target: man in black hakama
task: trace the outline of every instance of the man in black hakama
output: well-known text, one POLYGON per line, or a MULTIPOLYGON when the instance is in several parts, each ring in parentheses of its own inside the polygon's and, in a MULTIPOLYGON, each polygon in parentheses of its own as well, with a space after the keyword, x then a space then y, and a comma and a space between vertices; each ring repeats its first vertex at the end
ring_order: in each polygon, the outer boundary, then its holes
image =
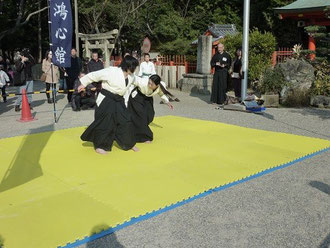
POLYGON ((123 97, 130 87, 132 82, 129 83, 128 76, 133 74, 139 62, 131 56, 126 56, 122 62, 121 67, 111 67, 98 71, 90 73, 80 79, 81 83, 77 91, 80 92, 88 85, 94 82, 102 81, 102 89, 97 98, 97 107, 95 111, 95 118, 93 122, 81 136, 81 140, 93 142, 96 153, 105 154, 112 149, 113 142, 116 141, 123 150, 130 150, 139 151, 135 146, 136 142, 135 138, 133 125, 131 119, 131 115, 126 107, 124 97, 123 97))
POLYGON ((216 104, 222 105, 224 104, 226 100, 227 84, 228 75, 228 71, 231 65, 231 59, 230 55, 226 52, 224 50, 224 46, 221 42, 218 45, 218 50, 216 54, 212 57, 211 63, 211 67, 215 68, 215 71, 213 79, 211 98, 211 103, 216 104))

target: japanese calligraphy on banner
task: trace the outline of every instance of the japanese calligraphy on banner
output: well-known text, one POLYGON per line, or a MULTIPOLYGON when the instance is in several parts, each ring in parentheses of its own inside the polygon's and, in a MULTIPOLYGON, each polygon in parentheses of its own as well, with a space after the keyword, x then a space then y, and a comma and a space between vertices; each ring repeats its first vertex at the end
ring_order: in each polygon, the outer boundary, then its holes
POLYGON ((51 39, 53 56, 52 59, 53 64, 57 65, 61 67, 71 67, 71 59, 72 37, 72 13, 70 0, 50 0, 50 10, 51 32, 51 39))

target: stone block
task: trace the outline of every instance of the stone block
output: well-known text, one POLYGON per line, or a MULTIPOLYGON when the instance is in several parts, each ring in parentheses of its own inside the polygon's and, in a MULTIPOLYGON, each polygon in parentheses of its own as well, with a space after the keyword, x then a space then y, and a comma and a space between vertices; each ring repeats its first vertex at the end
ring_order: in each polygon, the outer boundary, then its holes
POLYGON ((178 85, 181 91, 200 94, 209 95, 211 92, 213 77, 213 75, 209 74, 205 75, 201 74, 184 74, 182 79, 178 82, 178 85))
POLYGON ((161 74, 162 82, 163 80, 168 88, 169 86, 169 67, 171 66, 163 66, 162 71, 162 76, 161 74))
POLYGON ((175 66, 170 66, 169 69, 169 87, 172 88, 176 88, 176 84, 177 82, 176 78, 178 77, 176 77, 177 71, 177 67, 175 66))
POLYGON ((177 68, 178 74, 177 72, 178 77, 178 81, 181 81, 179 80, 183 79, 183 75, 185 74, 185 66, 177 66, 177 68))
POLYGON ((275 95, 262 95, 262 99, 264 99, 264 104, 262 104, 266 107, 279 107, 279 95, 277 94, 275 95))
POLYGON ((212 54, 212 36, 207 36, 203 35, 198 38, 197 61, 197 68, 196 72, 200 74, 209 74, 211 69, 210 60, 211 62, 212 54))

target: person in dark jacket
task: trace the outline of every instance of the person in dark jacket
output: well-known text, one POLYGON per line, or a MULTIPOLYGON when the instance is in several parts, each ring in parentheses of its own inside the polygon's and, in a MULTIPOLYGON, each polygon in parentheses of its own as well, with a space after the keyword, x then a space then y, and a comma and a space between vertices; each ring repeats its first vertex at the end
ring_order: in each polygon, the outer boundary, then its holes
MULTIPOLYGON (((215 105, 222 105, 225 103, 226 99, 227 85, 228 75, 228 71, 231 65, 231 58, 229 54, 225 51, 224 50, 224 46, 221 42, 218 45, 218 50, 216 54, 212 57, 211 63, 211 67, 216 69, 215 70, 213 80, 211 98, 211 103, 215 105)), ((218 106, 215 108, 219 108, 218 106)))
POLYGON ((72 105, 72 110, 75 111, 85 110, 90 108, 94 108, 96 104, 95 94, 96 88, 93 84, 88 85, 85 89, 85 90, 79 93, 78 92, 78 88, 81 84, 79 79, 85 75, 84 73, 80 73, 79 78, 75 81, 74 90, 75 90, 72 96, 71 107, 72 105))
POLYGON ((6 72, 7 72, 7 69, 8 65, 5 59, 0 55, 0 65, 4 66, 3 67, 3 71, 6 72))
MULTIPOLYGON (((32 68, 35 64, 35 61, 31 54, 29 53, 28 49, 25 49, 20 52, 19 58, 16 62, 15 64, 16 70, 17 75, 15 85, 20 87, 19 91, 21 94, 23 89, 25 89, 27 93, 28 92, 33 92, 33 85, 32 68)), ((22 101, 22 97, 23 96, 19 95, 16 101, 15 106, 15 110, 16 112, 20 111, 20 106, 22 101)), ((30 109, 33 109, 31 105, 32 99, 32 94, 28 94, 27 96, 30 107, 30 109)))
MULTIPOLYGON (((104 69, 104 65, 102 61, 100 60, 97 52, 93 52, 92 57, 92 58, 89 62, 87 66, 87 71, 88 73, 104 69)), ((96 83, 92 83, 96 86, 97 90, 97 94, 98 93, 101 91, 102 87, 102 82, 98 82, 96 83)))
POLYGON ((93 52, 92 57, 87 66, 87 71, 88 73, 104 69, 104 66, 102 61, 100 60, 97 52, 93 52))
MULTIPOLYGON (((72 48, 71 53, 71 67, 65 68, 67 75, 66 81, 68 90, 72 90, 74 87, 74 83, 77 78, 78 80, 78 77, 82 69, 82 62, 80 58, 78 57, 77 56, 77 52, 75 48, 72 48)), ((69 103, 71 103, 72 97, 72 92, 68 92, 67 97, 69 103)))
POLYGON ((234 88, 235 96, 236 98, 240 98, 241 96, 241 89, 242 71, 242 52, 241 48, 237 48, 236 50, 235 57, 234 61, 232 62, 231 69, 231 76, 234 88))

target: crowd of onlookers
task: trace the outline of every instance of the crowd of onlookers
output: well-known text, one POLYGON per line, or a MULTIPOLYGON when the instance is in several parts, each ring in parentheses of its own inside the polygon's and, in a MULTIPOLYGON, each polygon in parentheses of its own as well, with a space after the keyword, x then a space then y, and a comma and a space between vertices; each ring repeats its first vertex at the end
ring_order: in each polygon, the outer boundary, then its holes
MULTIPOLYGON (((52 64, 52 57, 53 55, 51 51, 47 51, 43 60, 42 61, 42 75, 39 80, 45 82, 47 102, 51 104, 56 100, 56 95, 49 92, 55 89, 60 90, 66 90, 68 103, 70 103, 74 111, 79 111, 80 109, 93 108, 95 104, 96 93, 100 91, 101 83, 98 83, 88 89, 84 92, 78 94, 76 91, 79 85, 79 77, 83 76, 83 73, 88 73, 94 71, 99 70, 104 68, 103 63, 99 58, 98 53, 94 52, 91 59, 88 61, 83 61, 77 56, 77 52, 74 47, 71 51, 71 66, 67 68, 59 67, 52 64)), ((36 64, 35 60, 27 48, 22 50, 16 53, 13 62, 0 56, 0 86, 3 102, 7 102, 7 96, 6 87, 11 86, 18 86, 20 94, 24 88, 28 92, 33 92, 33 78, 32 67, 36 64)), ((15 104, 15 111, 19 112, 21 108, 22 96, 18 94, 15 104)), ((32 94, 27 94, 28 101, 31 109, 33 109, 32 104, 32 94)))
MULTIPOLYGON (((58 90, 64 90, 67 95, 67 101, 71 106, 73 111, 78 111, 94 107, 96 103, 96 98, 101 89, 101 81, 90 86, 83 92, 78 93, 77 90, 80 84, 79 78, 83 76, 84 74, 103 69, 104 65, 97 52, 93 52, 91 58, 87 58, 83 60, 77 56, 76 48, 72 48, 71 53, 71 66, 67 68, 57 66, 52 64, 52 51, 47 51, 42 62, 42 75, 39 80, 45 82, 47 102, 51 105, 56 99, 56 94, 52 94, 58 90)), ((37 63, 27 48, 15 54, 13 63, 7 59, 0 56, 0 85, 3 101, 7 102, 6 87, 11 86, 18 86, 20 94, 24 88, 28 92, 33 92, 33 78, 32 67, 37 63)), ((149 76, 156 73, 154 63, 157 64, 158 58, 154 61, 150 61, 150 54, 144 54, 139 72, 139 76, 149 76)), ((22 96, 18 94, 15 104, 15 111, 18 112, 21 110, 22 96)), ((33 94, 27 94, 28 101, 31 109, 33 109, 31 104, 33 94)), ((138 56, 134 51, 132 55, 138 56)), ((124 57, 128 54, 127 52, 124 57)))

